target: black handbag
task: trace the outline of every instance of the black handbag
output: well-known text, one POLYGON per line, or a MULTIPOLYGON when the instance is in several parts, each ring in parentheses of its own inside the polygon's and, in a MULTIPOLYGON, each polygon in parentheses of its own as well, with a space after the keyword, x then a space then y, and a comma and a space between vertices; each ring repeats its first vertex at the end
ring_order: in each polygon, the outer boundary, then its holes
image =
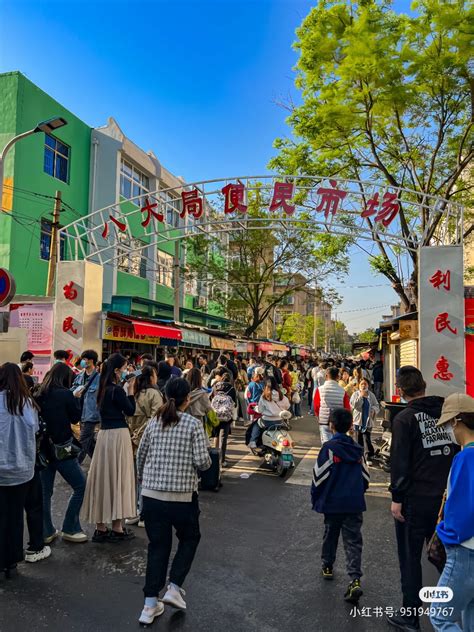
MULTIPOLYGON (((443 543, 435 530, 435 531, 427 545, 427 555, 428 559, 437 569, 440 574, 442 573, 447 559, 446 551, 443 543)), ((439 512, 437 524, 441 522, 443 518, 445 502, 446 502, 446 492, 445 490, 439 512)))
POLYGON ((64 443, 58 444, 54 443, 50 438, 50 442, 54 457, 57 461, 61 461, 78 457, 82 449, 80 445, 78 445, 74 437, 72 437, 64 443))

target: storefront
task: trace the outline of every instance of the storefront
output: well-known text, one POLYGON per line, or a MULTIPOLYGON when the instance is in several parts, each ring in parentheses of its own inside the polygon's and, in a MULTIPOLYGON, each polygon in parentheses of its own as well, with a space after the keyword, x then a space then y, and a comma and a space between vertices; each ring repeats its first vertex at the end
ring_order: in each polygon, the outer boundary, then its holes
POLYGON ((182 334, 180 329, 147 320, 127 317, 119 314, 109 312, 103 323, 102 339, 103 343, 103 352, 104 358, 114 352, 127 350, 138 354, 147 352, 157 356, 156 352, 159 348, 162 354, 169 347, 176 347, 182 339, 182 334))

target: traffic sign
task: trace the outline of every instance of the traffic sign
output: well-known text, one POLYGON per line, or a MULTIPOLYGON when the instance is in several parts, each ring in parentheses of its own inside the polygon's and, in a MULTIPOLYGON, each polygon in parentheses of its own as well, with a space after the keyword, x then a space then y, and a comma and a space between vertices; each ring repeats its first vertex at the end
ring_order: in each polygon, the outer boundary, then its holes
POLYGON ((0 307, 6 306, 10 303, 14 296, 16 291, 16 286, 15 281, 13 277, 8 270, 0 267, 0 307))

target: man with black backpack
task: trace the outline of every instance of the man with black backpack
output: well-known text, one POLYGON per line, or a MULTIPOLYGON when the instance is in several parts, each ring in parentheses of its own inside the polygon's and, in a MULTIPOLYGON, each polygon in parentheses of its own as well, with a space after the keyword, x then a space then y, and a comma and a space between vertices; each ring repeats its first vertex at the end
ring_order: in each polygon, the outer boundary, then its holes
POLYGON ((98 354, 93 350, 85 350, 81 355, 80 365, 83 370, 76 378, 73 384, 72 388, 74 396, 80 399, 82 408, 80 441, 82 449, 77 462, 82 463, 87 455, 92 458, 95 446, 95 435, 97 426, 100 422, 100 415, 97 403, 97 391, 99 384, 100 376, 97 370, 98 354))
POLYGON ((213 432, 213 437, 216 438, 217 448, 220 442, 222 464, 223 468, 227 466, 226 455, 226 451, 228 438, 235 413, 234 412, 237 405, 237 393, 234 387, 230 381, 230 377, 227 371, 226 367, 222 366, 216 369, 215 380, 211 397, 211 404, 220 422, 213 432))

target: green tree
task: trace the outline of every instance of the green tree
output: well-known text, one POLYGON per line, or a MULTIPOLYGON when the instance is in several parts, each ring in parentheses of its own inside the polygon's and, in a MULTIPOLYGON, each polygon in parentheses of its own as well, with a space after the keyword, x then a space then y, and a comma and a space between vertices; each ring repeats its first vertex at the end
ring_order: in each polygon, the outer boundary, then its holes
POLYGON ((296 291, 323 282, 330 277, 342 276, 347 272, 348 262, 344 254, 347 240, 342 237, 337 240, 328 239, 328 235, 318 235, 303 226, 286 224, 268 214, 269 201, 258 189, 249 193, 247 214, 226 227, 230 240, 224 252, 216 253, 216 248, 222 247, 213 234, 200 234, 189 240, 188 260, 186 273, 200 280, 212 278, 213 298, 222 304, 228 317, 245 324, 241 332, 250 337, 268 317, 272 317, 277 306, 282 303, 296 291), (258 221, 250 227, 248 219, 258 221))
POLYGON ((314 330, 315 321, 314 316, 295 313, 286 317, 281 325, 277 329, 278 338, 285 342, 303 345, 309 345, 313 344, 314 330))
POLYGON ((368 343, 372 342, 377 339, 377 335, 374 328, 369 328, 363 332, 356 334, 356 341, 359 342, 364 342, 368 343))
MULTIPOLYGON (((467 177, 467 169, 473 157, 474 75, 472 68, 472 28, 474 17, 474 6, 471 1, 419 0, 412 4, 413 15, 395 14, 388 0, 365 0, 350 2, 320 0, 298 29, 295 48, 301 53, 297 64, 296 85, 302 96, 302 105, 289 104, 290 114, 288 119, 293 135, 291 139, 277 139, 274 146, 280 151, 270 165, 283 173, 346 177, 358 180, 384 181, 392 187, 402 187, 415 190, 415 200, 422 204, 427 194, 461 202, 472 202, 473 180, 467 177)), ((370 258, 374 269, 389 278, 405 307, 409 308, 417 296, 417 253, 411 250, 413 297, 406 291, 404 281, 396 264, 397 253, 381 242, 382 230, 372 223, 370 216, 367 220, 380 253, 370 258)), ((400 213, 403 237, 407 246, 429 245, 436 233, 445 207, 441 204, 430 213, 425 205, 422 212, 420 233, 411 229, 409 211, 402 207, 400 213)), ((474 224, 468 222, 468 233, 473 230, 474 224)))

